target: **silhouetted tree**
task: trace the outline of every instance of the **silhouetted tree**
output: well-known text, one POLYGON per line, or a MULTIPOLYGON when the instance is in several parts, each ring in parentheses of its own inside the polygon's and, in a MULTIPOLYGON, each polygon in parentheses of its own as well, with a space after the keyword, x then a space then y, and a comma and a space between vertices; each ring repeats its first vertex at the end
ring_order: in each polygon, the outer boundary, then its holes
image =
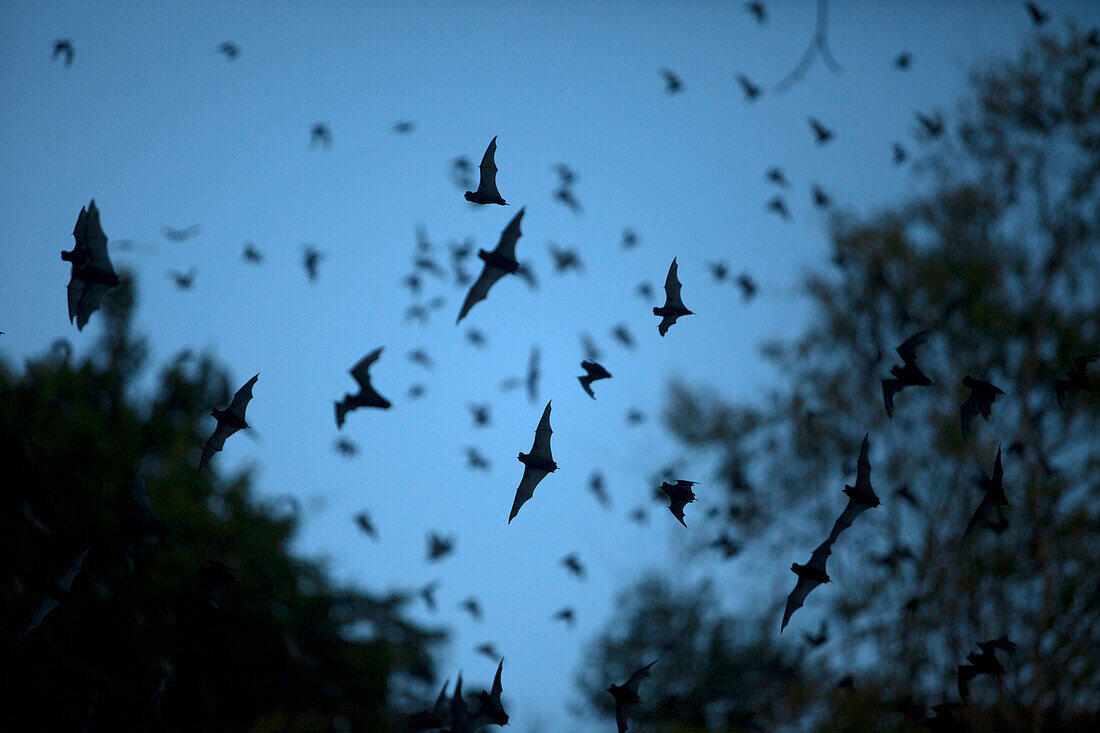
POLYGON ((7 730, 186 730, 390 730, 394 708, 411 709, 434 683, 431 650, 443 637, 403 618, 405 599, 399 594, 379 596, 332 584, 320 564, 295 557, 288 551, 297 520, 253 498, 250 472, 222 477, 214 464, 200 476, 195 465, 211 428, 204 419, 212 406, 225 406, 236 386, 210 356, 182 353, 163 369, 153 395, 140 397, 136 380, 146 362, 148 348, 130 329, 135 291, 126 279, 103 303, 103 336, 85 359, 76 359, 62 340, 44 358, 29 360, 21 374, 0 362, 0 442, 4 477, 0 519, 0 642, 6 650, 0 678, 0 729, 7 730), (215 591, 202 588, 200 569, 208 559, 226 565, 237 582, 215 591), (162 534, 138 508, 130 493, 138 471, 144 474, 151 505, 167 528, 162 534), (63 567, 89 546, 82 570, 67 594, 50 587, 63 567), (62 603, 16 644, 38 602, 52 594, 62 603))

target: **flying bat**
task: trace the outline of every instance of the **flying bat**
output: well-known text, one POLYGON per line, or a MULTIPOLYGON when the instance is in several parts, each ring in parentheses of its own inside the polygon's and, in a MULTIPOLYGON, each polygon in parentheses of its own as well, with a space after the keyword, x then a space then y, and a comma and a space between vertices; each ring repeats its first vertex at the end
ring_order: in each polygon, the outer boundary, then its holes
POLYGON ((424 396, 426 389, 424 385, 419 383, 414 383, 407 389, 407 397, 410 399, 418 399, 424 396))
POLYGON ((566 165, 562 164, 555 164, 553 168, 558 176, 560 186, 565 187, 569 186, 576 182, 577 178, 576 173, 566 165))
POLYGON ((427 557, 428 561, 437 561, 450 554, 454 551, 454 547, 455 541, 453 537, 444 537, 434 532, 429 534, 428 543, 428 552, 427 557))
POLYGON ((475 447, 468 446, 465 448, 467 457, 467 467, 471 470, 477 470, 490 471, 490 461, 482 455, 475 447))
POLYGON ((446 273, 432 258, 422 255, 413 258, 413 264, 415 269, 421 271, 426 272, 440 279, 445 278, 446 273))
POLYGON ((465 335, 465 339, 472 345, 478 348, 484 348, 487 344, 487 339, 483 332, 474 328, 470 328, 465 335))
POLYGON ((480 706, 478 710, 474 715, 471 725, 473 730, 485 725, 492 725, 503 726, 508 724, 509 716, 504 709, 501 697, 503 691, 501 680, 503 658, 501 658, 490 692, 482 691, 477 695, 480 706))
POLYGON ((1041 26, 1047 22, 1049 18, 1049 13, 1042 10, 1033 2, 1027 1, 1025 5, 1033 25, 1037 27, 1041 26))
POLYGON ((757 291, 757 286, 754 280, 746 273, 742 273, 737 278, 736 283, 741 290, 743 301, 750 301, 757 291))
POLYGON ((193 266, 188 272, 184 273, 174 270, 168 272, 169 276, 174 282, 178 289, 183 290, 189 290, 193 286, 197 271, 193 266))
POLYGON ((355 394, 346 393, 342 400, 335 402, 335 412, 337 428, 342 428, 347 413, 361 407, 373 407, 383 409, 391 408, 391 403, 377 392, 371 384, 369 371, 373 363, 379 359, 384 347, 378 347, 366 355, 348 371, 359 385, 359 391, 355 394))
POLYGON ((640 703, 640 698, 638 692, 640 682, 649 676, 649 669, 660 660, 655 660, 635 671, 623 685, 611 684, 607 690, 614 698, 616 705, 616 720, 618 728, 618 733, 624 733, 628 730, 627 717, 632 707, 640 703))
POLYGON ((904 147, 899 142, 894 142, 892 150, 892 162, 896 165, 902 165, 907 159, 908 155, 904 147))
POLYGON ((588 488, 593 494, 604 509, 610 506, 611 500, 604 484, 604 476, 598 471, 593 471, 588 482, 588 488))
POLYGON ((359 449, 356 443, 345 437, 339 437, 334 442, 334 448, 338 454, 348 457, 352 457, 357 455, 359 449))
POLYGON ((318 276, 318 269, 319 263, 323 257, 322 253, 316 250, 312 245, 303 245, 303 266, 311 283, 315 283, 318 276))
POLYGON ((215 453, 221 451, 227 438, 241 429, 246 429, 250 427, 246 422, 245 415, 247 407, 253 396, 252 389, 258 378, 258 372, 242 386, 235 394, 229 406, 224 410, 214 408, 210 414, 216 419, 217 425, 214 432, 205 444, 198 468, 200 474, 215 453))
POLYGON ((331 148, 333 138, 330 130, 325 123, 316 123, 311 127, 310 134, 310 146, 313 147, 320 145, 326 149, 331 148))
POLYGON ((645 416, 643 412, 636 407, 632 407, 627 411, 625 419, 628 425, 639 425, 645 421, 645 416))
POLYGON ((992 477, 982 477, 980 484, 984 491, 984 495, 979 505, 972 516, 964 533, 964 537, 970 534, 974 527, 986 520, 991 511, 1001 511, 1009 505, 1003 486, 1003 469, 1001 461, 1001 450, 999 446, 994 464, 992 477))
POLYGON ((490 252, 480 248, 477 255, 484 263, 482 271, 468 293, 456 320, 456 324, 462 320, 473 306, 486 298, 491 287, 506 274, 515 274, 520 268, 515 252, 517 242, 521 235, 521 222, 526 207, 522 207, 505 228, 495 249, 490 252))
POLYGON ((669 509, 681 524, 686 527, 684 520, 684 509, 687 504, 695 501, 695 495, 691 488, 698 482, 678 480, 674 483, 663 482, 659 489, 668 497, 670 502, 669 509))
POLYGON ((676 322, 678 318, 694 314, 686 308, 681 298, 681 290, 682 286, 677 276, 678 265, 675 257, 669 268, 664 287, 666 298, 663 306, 653 308, 653 314, 663 317, 658 327, 659 334, 663 337, 671 326, 676 322))
POLYGON ((584 265, 576 250, 572 248, 564 249, 557 247, 555 243, 549 242, 547 246, 554 261, 554 273, 561 274, 569 270, 574 270, 580 272, 584 272, 584 265))
POLYGON ((865 435, 861 447, 857 465, 857 476, 854 486, 846 485, 843 492, 850 497, 847 505, 835 522, 829 538, 830 544, 836 541, 841 532, 849 528, 857 517, 866 510, 879 506, 880 501, 873 489, 870 478, 871 466, 869 462, 869 435, 865 435))
POLYGON ((406 358, 411 362, 419 365, 428 370, 432 370, 434 363, 429 354, 422 348, 417 348, 410 351, 406 354, 406 358))
POLYGON ((962 383, 972 391, 962 404, 960 410, 962 435, 965 442, 968 438, 973 420, 979 415, 988 421, 991 414, 991 408, 998 395, 1004 394, 1003 390, 988 382, 965 375, 962 383))
POLYGON ((526 389, 529 401, 534 402, 538 396, 538 385, 541 374, 539 365, 540 359, 540 350, 537 344, 532 346, 529 356, 526 378, 526 389))
POLYGON ((62 260, 71 263, 71 277, 67 289, 69 318, 72 323, 75 317, 78 330, 82 330, 92 314, 99 308, 101 299, 112 288, 118 287, 121 283, 110 261, 107 249, 107 238, 100 224, 99 212, 93 199, 86 208, 82 207, 73 231, 75 242, 73 250, 60 252, 62 260))
POLYGON ((72 584, 77 576, 82 570, 85 559, 91 548, 87 546, 67 564, 53 583, 45 589, 42 599, 32 612, 30 617, 18 636, 16 642, 17 646, 28 633, 39 626, 49 614, 63 602, 69 598, 72 584))
POLYGON ((1065 405, 1066 393, 1070 390, 1077 390, 1089 392, 1095 392, 1095 387, 1087 372, 1088 364, 1100 360, 1100 353, 1073 358, 1073 366, 1067 373, 1068 379, 1055 381, 1056 392, 1059 405, 1065 405))
POLYGON ((402 135, 411 133, 415 128, 415 122, 407 120, 402 120, 393 124, 392 129, 395 134, 400 134, 402 135))
POLYGON ((413 304, 406 309, 403 320, 406 322, 413 320, 418 321, 423 326, 427 326, 430 320, 430 313, 428 309, 421 304, 413 304))
POLYGON ((767 19, 766 9, 763 3, 755 0, 752 2, 746 2, 745 5, 746 10, 750 13, 759 24, 764 24, 767 19))
POLYGON ((742 90, 747 101, 754 101, 761 95, 761 88, 752 82, 748 77, 743 74, 737 74, 736 79, 742 90))
POLYGON ((770 182, 785 188, 789 186, 789 182, 784 173, 779 167, 770 167, 765 173, 765 179, 770 182))
POLYGON ((167 240, 174 242, 183 242, 198 235, 201 231, 201 224, 196 224, 180 229, 175 229, 165 226, 162 229, 162 233, 167 240))
POLYGON ((638 243, 638 238, 636 232, 629 228, 625 228, 623 232, 621 241, 623 249, 633 249, 638 243))
POLYGON ((365 534, 373 540, 377 540, 377 531, 371 520, 369 513, 365 511, 360 511, 354 518, 357 525, 365 534))
POLYGON ((723 534, 710 543, 710 546, 720 551, 722 555, 722 560, 729 560, 738 555, 743 548, 741 544, 735 541, 726 534, 723 534))
POLYGON ((903 51, 894 60, 893 65, 897 70, 908 71, 912 62, 912 54, 907 51, 903 51))
POLYGON ((809 117, 808 122, 814 134, 815 140, 818 145, 824 145, 831 141, 834 136, 833 131, 823 125, 820 121, 813 117, 809 117))
POLYGON ((229 61, 235 60, 239 56, 240 48, 234 43, 230 41, 225 41, 218 46, 218 52, 222 53, 229 61))
POLYGON ((561 559, 562 565, 575 577, 579 579, 584 579, 586 575, 585 568, 575 553, 572 553, 561 559))
POLYGON ((665 83, 665 89, 666 93, 673 95, 682 91, 683 86, 681 81, 675 73, 668 69, 662 68, 658 72, 662 77, 665 83))
POLYGON ((435 702, 431 708, 409 715, 406 719, 406 730, 410 733, 419 733, 423 731, 431 731, 444 728, 449 719, 448 713, 450 702, 447 696, 447 688, 450 680, 446 680, 435 702))
POLYGON ((913 386, 928 386, 932 384, 931 380, 925 375, 916 363, 917 356, 916 350, 927 341, 931 333, 931 330, 922 330, 909 338, 895 349, 903 361, 903 365, 891 367, 892 378, 881 380, 885 407, 888 416, 892 418, 894 407, 894 396, 906 387, 913 386))
POLYGON ((571 628, 575 627, 575 610, 571 607, 565 607, 551 615, 551 620, 561 621, 571 628))
POLYGON ((451 179, 455 186, 461 189, 469 189, 472 185, 472 163, 465 156, 460 156, 451 160, 451 179))
POLYGON ((812 198, 814 205, 818 208, 825 209, 830 206, 830 198, 823 188, 818 183, 811 183, 810 185, 812 198))
POLYGON ((781 626, 781 632, 785 628, 794 612, 802 606, 810 592, 819 586, 831 580, 826 571, 826 565, 834 540, 832 535, 812 552, 810 560, 804 565, 796 563, 792 564, 791 569, 797 576, 796 584, 788 597, 781 626))
POLYGON ((474 621, 479 621, 482 619, 482 611, 479 603, 476 598, 470 597, 463 601, 460 605, 461 608, 469 613, 474 621))
POLYGON ((525 467, 523 476, 517 489, 513 505, 509 517, 509 523, 515 518, 523 504, 532 497, 537 484, 548 474, 557 470, 558 466, 553 459, 550 445, 552 430, 550 425, 551 403, 548 402, 536 430, 533 444, 529 453, 519 453, 518 459, 525 467))
POLYGON ((644 281, 636 286, 633 292, 647 302, 651 302, 654 296, 653 285, 648 281, 644 281))
POLYGON ((555 190, 553 195, 554 199, 565 205, 576 215, 580 215, 583 209, 579 201, 569 188, 562 187, 555 190))
POLYGON ((729 266, 724 262, 706 262, 707 267, 715 281, 716 282, 722 282, 729 276, 729 266))
POLYGON ((490 414, 490 406, 487 402, 483 404, 470 404, 468 405, 475 427, 484 427, 489 425, 491 421, 490 414))
POLYGON ((628 518, 635 523, 642 524, 647 522, 647 513, 644 507, 639 506, 631 510, 628 514, 628 518))
POLYGON ((826 622, 822 620, 819 630, 815 633, 803 632, 803 636, 807 643, 812 648, 818 648, 828 641, 827 627, 826 622))
POLYGON ((600 350, 596 343, 590 334, 585 332, 580 335, 581 344, 584 355, 584 360, 591 361, 599 361, 602 355, 600 350))
POLYGON ((775 213, 785 220, 791 220, 791 215, 782 196, 775 196, 767 202, 765 206, 766 210, 770 212, 775 213))
POLYGON ((934 115, 927 115, 920 112, 914 112, 917 121, 925 135, 930 139, 935 139, 940 137, 944 132, 944 123, 942 117, 938 112, 934 115))
POLYGON ((496 137, 494 137, 489 144, 485 152, 479 168, 480 178, 477 191, 465 191, 465 200, 477 204, 488 204, 507 205, 506 201, 502 198, 497 188, 496 180, 497 168, 495 163, 496 137))
POLYGON ((612 376, 603 366, 594 361, 586 360, 581 362, 581 366, 587 374, 577 377, 584 391, 593 399, 595 399, 594 393, 591 387, 591 383, 598 380, 611 378, 612 376))
POLYGON ((436 590, 440 585, 439 581, 432 581, 419 590, 419 595, 423 601, 424 601, 430 612, 436 612, 437 606, 434 594, 436 590))
POLYGON ((475 652, 484 656, 490 659, 500 659, 501 657, 494 644, 490 642, 487 642, 475 647, 475 652))
POLYGON ((51 56, 51 61, 57 60, 60 57, 64 57, 63 63, 65 67, 71 66, 74 56, 74 50, 70 39, 59 39, 54 42, 53 49, 51 56))
POLYGON ((263 255, 255 246, 251 241, 245 244, 242 254, 242 258, 247 262, 258 264, 263 261, 263 255))

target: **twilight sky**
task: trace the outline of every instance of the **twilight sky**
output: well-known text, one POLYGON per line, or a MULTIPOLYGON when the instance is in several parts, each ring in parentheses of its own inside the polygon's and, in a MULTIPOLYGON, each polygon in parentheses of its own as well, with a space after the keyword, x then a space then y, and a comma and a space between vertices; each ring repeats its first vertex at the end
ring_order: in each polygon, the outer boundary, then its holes
MULTIPOLYGON (((813 31, 814 3, 770 1, 767 25, 756 24, 739 2, 8 2, 0 6, 0 315, 0 353, 16 364, 64 336, 80 351, 98 334, 99 314, 81 334, 67 322, 65 291, 70 267, 60 259, 81 206, 95 197, 108 238, 150 245, 111 253, 116 266, 137 272, 140 299, 137 328, 150 336, 156 362, 187 348, 213 351, 232 371, 234 388, 260 371, 248 417, 261 438, 233 437, 214 461, 220 471, 254 465, 261 496, 295 495, 307 508, 298 547, 307 556, 325 556, 338 579, 378 590, 441 581, 438 616, 415 604, 414 617, 450 628, 453 638, 439 665, 441 676, 488 683, 495 665, 472 650, 489 640, 505 655, 504 688, 515 731, 610 730, 567 713, 581 646, 611 613, 613 593, 648 568, 673 569, 685 580, 715 577, 730 603, 778 604, 790 588, 789 561, 755 547, 726 565, 698 559, 682 572, 687 531, 651 497, 650 475, 681 453, 659 420, 666 386, 673 376, 748 400, 773 377, 759 359, 762 341, 796 334, 808 314, 795 288, 803 272, 824 263, 824 217, 811 206, 809 183, 818 181, 840 208, 869 213, 917 186, 909 167, 890 164, 893 140, 916 152, 913 111, 953 110, 972 65, 1013 51, 1031 28, 1022 2, 887 2, 840 0, 831 4, 829 40, 843 73, 816 62, 803 81, 778 95, 771 88, 798 61, 813 31), (436 260, 447 266, 447 243, 469 239, 490 250, 518 206, 527 206, 517 252, 540 276, 537 291, 508 277, 455 328, 464 290, 428 275, 421 301, 447 297, 426 328, 402 319, 412 297, 399 281, 411 270, 417 224, 427 230, 436 260), (552 398, 553 452, 559 466, 510 525, 505 522, 539 416, 552 398), (462 154, 476 163, 495 134, 499 189, 512 207, 471 207, 449 179, 449 160, 462 154), (393 409, 355 411, 338 433, 331 402, 355 388, 347 369, 376 345, 386 347, 372 378, 393 409), (643 280, 659 290, 672 257, 678 258, 684 301, 695 312, 659 338, 650 304, 631 292, 643 280), (577 385, 583 330, 592 334, 614 379, 597 383, 594 402, 577 385), (522 375, 532 344, 542 347, 539 401, 498 389, 503 378, 522 375), (705 266, 712 260, 752 273, 761 291, 746 305, 731 281, 715 284, 705 266), (576 170, 580 217, 552 199, 558 162, 576 170), (763 179, 771 165, 785 170, 790 223, 764 211, 764 204, 780 190, 763 179), (579 249, 586 272, 554 275, 547 247, 548 241, 579 249), (457 535, 457 553, 437 564, 425 563, 425 537, 432 530, 457 535), (584 487, 596 467, 605 473, 614 506, 604 512, 584 487), (319 282, 310 285, 300 264, 305 242, 322 251, 319 282), (476 445, 492 462, 491 473, 465 470, 466 445, 476 445), (382 537, 376 544, 357 531, 351 516, 368 509, 382 537), (70 37, 76 54, 71 68, 50 60, 52 43, 70 37), (746 103, 734 78, 742 72, 766 89, 756 103, 746 103), (310 149, 309 130, 318 121, 333 131, 331 150, 310 149), (816 146, 806 120, 812 114, 836 132, 832 143, 816 146), (572 551, 588 566, 587 581, 572 579, 558 562, 572 551), (183 243, 166 241, 160 231, 199 223, 202 234, 183 243), (490 401, 492 426, 474 429, 467 406, 490 401), (609 329, 626 322, 638 342, 631 352, 610 339, 609 329), (667 96, 657 70, 666 66, 681 76, 683 93, 667 96), (478 596, 486 616, 479 624, 457 609, 467 595, 478 596), (575 631, 551 622, 548 616, 567 604, 577 609, 575 631), (167 272, 198 270, 193 290, 177 291, 167 272), (359 456, 342 458, 331 447, 339 434, 359 444, 359 456), (488 347, 479 351, 462 338, 471 325, 487 334, 488 347), (240 261, 246 240, 266 254, 259 267, 240 261), (435 359, 431 372, 405 360, 419 346, 435 359), (215 51, 227 39, 242 49, 232 63, 215 51), (891 67, 902 49, 915 57, 908 73, 891 67), (627 428, 623 416, 636 405, 649 419, 627 428), (630 508, 645 504, 649 524, 628 522, 630 508), (619 246, 626 226, 640 235, 635 250, 619 246), (411 135, 395 135, 390 128, 401 119, 416 122, 411 135), (405 396, 414 381, 428 389, 418 402, 405 396)), ((704 457, 694 457, 677 475, 700 482, 686 520, 701 519, 714 486, 704 457)), ((1047 1, 1045 7, 1084 26, 1100 19, 1096 4, 1047 1)), ((816 627, 812 601, 801 623, 816 627)))

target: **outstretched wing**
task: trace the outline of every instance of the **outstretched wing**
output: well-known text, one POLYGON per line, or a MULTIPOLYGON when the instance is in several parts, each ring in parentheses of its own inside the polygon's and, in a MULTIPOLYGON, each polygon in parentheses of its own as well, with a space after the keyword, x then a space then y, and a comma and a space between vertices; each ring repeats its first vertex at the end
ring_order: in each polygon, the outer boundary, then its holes
POLYGON ((595 378, 589 374, 589 375, 578 376, 578 379, 584 391, 593 399, 595 399, 594 392, 591 387, 591 383, 595 378))
POLYGON ((521 227, 521 222, 525 212, 525 207, 521 207, 517 213, 510 221, 502 232, 499 242, 495 249, 493 250, 495 254, 504 256, 514 261, 516 260, 515 248, 518 240, 522 234, 521 227))
POLYGON ((530 454, 549 461, 553 460, 550 441, 551 441, 552 430, 550 424, 551 402, 548 402, 535 433, 533 445, 530 454))
POLYGON ((894 406, 894 396, 905 387, 901 380, 894 378, 881 380, 884 402, 888 417, 892 417, 894 406))
POLYGON ((473 306, 486 299, 490 288, 505 275, 506 271, 485 263, 481 273, 468 292, 456 321, 456 325, 462 320, 473 306))
POLYGON ((79 279, 79 275, 74 271, 67 289, 70 323, 75 317, 78 330, 82 330, 88 321, 92 313, 99 309, 102 298, 111 290, 112 286, 97 282, 89 283, 79 279))
POLYGON ((352 376, 365 393, 374 391, 371 385, 369 372, 371 365, 379 359, 384 347, 378 347, 367 354, 349 370, 352 376))
POLYGON ((675 304, 684 307, 681 297, 681 290, 682 286, 677 276, 678 267, 676 258, 674 258, 669 269, 664 286, 666 296, 665 309, 675 304))
POLYGON ((240 428, 223 423, 219 423, 216 429, 209 439, 205 442, 203 453, 200 459, 198 470, 202 472, 206 465, 216 452, 220 452, 223 448, 227 438, 239 430, 240 428))
POLYGON ((243 420, 245 419, 245 412, 248 405, 253 396, 252 389, 258 378, 259 374, 257 373, 240 388, 235 394, 231 403, 227 410, 243 420))
POLYGON ((522 505, 532 497, 535 489, 540 481, 549 473, 549 471, 530 467, 525 467, 524 474, 518 487, 516 493, 509 517, 509 523, 516 517, 522 505))
POLYGON ((641 681, 650 676, 650 668, 656 664, 658 660, 654 661, 635 671, 622 687, 637 695, 638 693, 638 688, 641 681))
POLYGON ((919 332, 908 339, 895 349, 906 365, 915 365, 916 353, 916 349, 927 341, 931 333, 930 328, 919 332))
POLYGON ((502 198, 500 195, 496 185, 496 174, 498 169, 495 164, 496 137, 495 135, 487 148, 479 166, 480 176, 479 185, 476 193, 478 197, 491 198, 502 198))
MULTIPOLYGON (((801 608, 810 592, 825 582, 820 580, 799 575, 796 585, 789 595, 787 600, 781 627, 781 632, 788 623, 790 618, 797 609, 801 608)), ((833 540, 832 535, 821 544, 813 552, 807 566, 825 574, 826 563, 831 551, 833 540)))

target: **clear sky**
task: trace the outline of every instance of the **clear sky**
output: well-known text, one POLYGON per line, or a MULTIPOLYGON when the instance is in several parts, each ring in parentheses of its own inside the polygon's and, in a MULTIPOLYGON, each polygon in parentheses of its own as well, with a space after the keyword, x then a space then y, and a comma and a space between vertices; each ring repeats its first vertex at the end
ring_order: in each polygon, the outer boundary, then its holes
MULTIPOLYGON (((16 364, 63 336, 81 350, 98 334, 98 314, 81 334, 67 320, 65 292, 70 267, 61 261, 80 207, 95 197, 109 239, 144 242, 152 248, 113 252, 114 263, 138 273, 139 323, 161 361, 186 348, 212 351, 231 368, 235 387, 260 371, 248 417, 262 439, 232 438, 215 460, 220 470, 254 465, 261 496, 293 494, 308 507, 298 549, 327 559, 337 578, 379 591, 441 580, 438 616, 416 604, 415 617, 450 628, 453 641, 438 662, 441 676, 488 683, 495 665, 472 650, 489 640, 505 655, 505 697, 515 731, 607 730, 567 713, 581 646, 611 613, 613 593, 648 567, 672 569, 683 578, 715 577, 730 603, 779 603, 789 589, 789 562, 756 549, 728 564, 696 560, 683 573, 686 530, 651 498, 650 475, 681 453, 659 418, 670 378, 710 384, 732 397, 750 399, 771 378, 758 353, 763 340, 796 334, 808 313, 794 287, 805 270, 822 264, 826 246, 822 216, 810 205, 809 181, 819 181, 837 206, 868 213, 916 186, 909 168, 890 165, 893 140, 916 152, 913 111, 953 110, 973 64, 1016 49, 1031 28, 1022 2, 833 2, 829 37, 841 75, 816 62, 802 82, 778 95, 771 88, 797 62, 813 31, 813 3, 768 1, 769 21, 758 26, 739 2, 7 2, 0 8, 0 350, 16 364), (425 328, 402 319, 411 297, 399 280, 412 269, 416 224, 424 225, 439 263, 447 265, 447 242, 469 238, 490 249, 512 215, 526 205, 518 257, 533 264, 541 284, 535 291, 508 277, 455 328, 463 290, 426 275, 423 301, 442 293, 448 301, 425 328), (462 154, 477 164, 490 138, 498 135, 498 187, 512 207, 471 207, 449 179, 449 160, 462 154), (539 417, 552 398, 553 453, 559 465, 509 526, 506 520, 539 417), (395 403, 390 411, 360 410, 337 432, 331 402, 355 388, 347 369, 376 345, 386 348, 373 373, 375 387, 395 403), (685 304, 695 312, 659 338, 651 307, 631 292, 644 279, 659 289, 673 256, 678 258, 685 304), (593 334, 613 379, 597 383, 594 402, 578 386, 581 331, 593 334), (497 388, 503 378, 522 374, 532 345, 541 345, 543 377, 538 401, 497 388), (746 305, 731 282, 714 283, 704 263, 722 260, 761 283, 757 298, 746 305), (557 162, 576 170, 580 217, 552 199, 557 162), (552 275, 547 241, 579 249, 585 273, 552 275), (778 189, 763 179, 771 165, 785 170, 790 223, 764 211, 778 189), (457 553, 437 564, 425 563, 426 534, 433 530, 457 536, 457 553), (605 472, 614 507, 604 512, 584 487, 596 467, 605 472), (300 264, 304 242, 323 252, 319 281, 310 285, 300 264), (492 462, 491 473, 471 473, 464 468, 466 445, 476 445, 492 462), (330 150, 310 149, 308 132, 315 122, 327 123, 334 139, 330 150), (376 544, 357 531, 351 516, 368 509, 382 537, 376 544), (740 71, 766 89, 759 101, 746 103, 734 79, 740 71), (811 114, 835 130, 835 140, 817 147, 806 121, 811 114), (490 401, 493 425, 474 430, 467 405, 490 401), (572 579, 558 562, 572 551, 588 566, 587 581, 572 579), (611 341, 609 328, 625 321, 638 341, 632 352, 611 341), (199 223, 201 235, 182 243, 164 240, 160 231, 199 223), (50 61, 52 43, 72 38, 73 66, 50 61), (681 76, 683 92, 667 96, 657 70, 665 66, 681 76), (456 608, 469 594, 478 597, 486 615, 479 624, 456 608), (177 291, 167 272, 197 268, 193 290, 177 291), (331 446, 339 433, 360 445, 357 458, 340 457, 331 446), (565 604, 577 609, 575 631, 548 619, 565 604), (462 339, 468 325, 485 331, 489 347, 479 351, 462 339), (246 240, 266 254, 262 267, 240 261, 246 240), (435 359, 431 372, 405 360, 419 346, 435 359), (649 525, 632 524, 625 515, 641 503, 649 506, 649 525), (626 428, 623 415, 634 405, 646 412, 646 424, 626 428), (226 39, 240 45, 240 58, 229 62, 216 49, 226 39), (627 252, 619 244, 625 226, 638 232, 640 245, 627 252), (914 54, 908 73, 890 65, 903 49, 914 54), (428 388, 419 402, 405 396, 414 381, 428 388), (390 130, 401 119, 417 124, 408 136, 390 130)), ((700 482, 686 522, 701 518, 716 491, 703 456, 692 458, 678 475, 700 482)), ((1100 5, 1046 1, 1056 18, 1096 24, 1100 5)))

